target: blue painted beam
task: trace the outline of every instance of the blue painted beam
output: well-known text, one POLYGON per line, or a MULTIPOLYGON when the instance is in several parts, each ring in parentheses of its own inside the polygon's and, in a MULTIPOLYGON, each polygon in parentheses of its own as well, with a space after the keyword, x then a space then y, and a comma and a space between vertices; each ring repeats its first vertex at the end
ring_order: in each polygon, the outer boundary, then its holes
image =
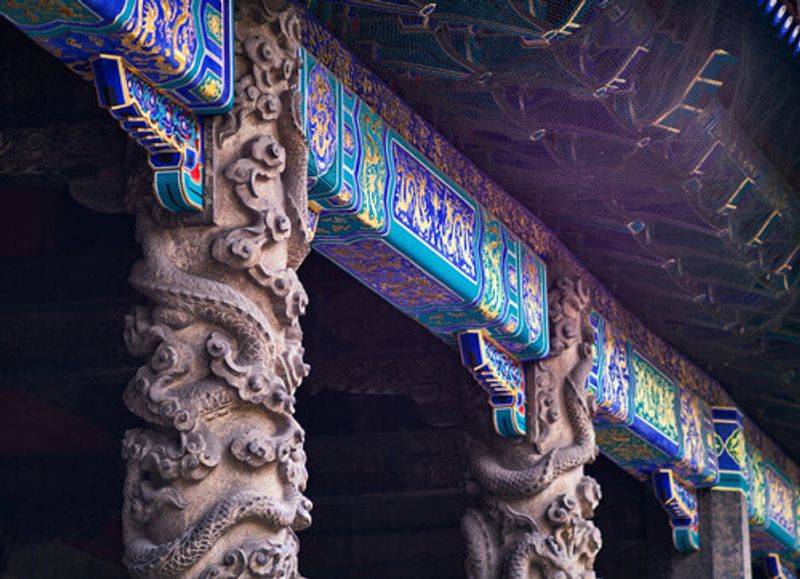
POLYGON ((231 0, 195 0, 162 2, 153 0, 0 0, 0 13, 45 49, 53 54, 75 72, 90 81, 93 75, 91 62, 99 53, 121 57, 142 79, 190 110, 202 114, 219 113, 228 110, 233 102, 233 29, 231 0))
POLYGON ((455 183, 366 104, 343 87, 340 81, 309 52, 304 50, 301 89, 304 99, 303 118, 310 149, 309 172, 309 204, 318 215, 313 247, 454 348, 459 334, 469 329, 482 329, 503 349, 522 362, 547 356, 549 340, 547 322, 545 266, 542 260, 503 225, 463 187, 455 183))
POLYGON ((188 0, 179 2, 146 0, 0 0, 0 14, 86 80, 94 80, 101 106, 107 108, 128 134, 148 151, 150 163, 154 170, 154 193, 161 206, 172 212, 195 212, 203 209, 203 133, 200 115, 225 112, 233 105, 233 35, 232 0, 188 0))
MULTIPOLYGON (((551 231, 463 156, 307 14, 302 17, 303 35, 309 66, 325 65, 322 83, 307 83, 303 90, 307 100, 328 99, 340 89, 344 103, 345 115, 358 120, 357 110, 371 127, 380 126, 379 135, 392 134, 429 174, 425 185, 429 199, 442 198, 444 189, 452 190, 472 209, 477 204, 487 219, 498 221, 523 248, 544 261, 555 260, 566 264, 571 273, 587 280, 595 309, 591 321, 596 333, 595 362, 588 386, 598 401, 597 438, 601 451, 642 481, 650 481, 658 470, 670 470, 676 488, 694 489, 739 484, 746 487, 749 502, 762 504, 767 492, 775 503, 772 516, 750 519, 755 538, 765 537, 764 546, 783 553, 792 553, 786 530, 792 526, 780 513, 796 512, 797 498, 781 491, 780 480, 789 480, 795 492, 800 488, 800 469, 790 460, 746 418, 742 420, 740 446, 746 445, 748 455, 767 456, 776 473, 752 481, 754 469, 749 465, 738 474, 728 471, 731 465, 719 466, 731 456, 720 456, 712 406, 734 407, 733 401, 720 385, 643 326, 571 255, 551 231)), ((312 156, 309 179, 321 226, 328 211, 351 212, 325 229, 324 243, 333 245, 340 239, 350 242, 363 233, 366 219, 354 220, 353 215, 367 210, 358 204, 355 180, 362 165, 355 164, 355 173, 336 173, 335 153, 319 154, 315 149, 330 151, 340 139, 348 152, 362 136, 353 132, 356 122, 334 123, 330 114, 316 118, 317 128, 309 133, 312 156), (327 187, 329 206, 322 205, 315 196, 327 187)), ((414 315, 415 305, 426 307, 441 294, 433 286, 418 282, 414 269, 430 272, 442 267, 441 260, 410 258, 395 277, 365 276, 364 271, 379 271, 386 254, 371 252, 369 244, 340 261, 341 254, 327 253, 331 258, 382 295, 394 293, 391 301, 400 309, 414 315), (363 271, 349 266, 357 262, 363 271)), ((720 84, 707 79, 718 76, 728 63, 728 55, 719 52, 705 64, 695 100, 685 103, 689 109, 702 101, 706 84, 712 90, 720 84)), ((376 165, 372 176, 390 176, 407 160, 396 161, 387 147, 379 148, 386 166, 376 165)), ((477 377, 490 396, 498 376, 491 374, 477 377)), ((665 120, 665 126, 681 131, 682 123, 665 120)), ((734 448, 735 439, 727 438, 728 451, 742 453, 734 448)), ((475 317, 471 321, 481 327, 485 321, 475 317)), ((790 537, 798 539, 796 523, 790 537)), ((746 183, 734 201, 746 193, 746 183)), ((425 325, 425 316, 415 317, 425 325)))

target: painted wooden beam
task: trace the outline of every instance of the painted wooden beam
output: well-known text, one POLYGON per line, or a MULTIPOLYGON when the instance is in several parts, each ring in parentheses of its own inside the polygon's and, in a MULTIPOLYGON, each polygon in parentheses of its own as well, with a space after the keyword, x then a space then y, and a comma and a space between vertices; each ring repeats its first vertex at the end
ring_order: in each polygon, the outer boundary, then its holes
POLYGON ((544 262, 479 203, 469 191, 448 177, 361 99, 354 95, 310 51, 304 51, 301 90, 304 96, 303 117, 310 150, 309 169, 309 199, 311 208, 319 214, 313 247, 453 347, 459 333, 472 329, 484 330, 500 347, 521 361, 545 357, 548 347, 544 262))
POLYGON ((27 35, 86 80, 94 78, 91 62, 100 53, 119 57, 145 81, 192 111, 201 114, 218 113, 229 109, 233 102, 232 0, 189 0, 178 2, 162 2, 148 0, 0 0, 0 13, 27 35))
POLYGON ((157 199, 165 209, 175 212, 187 212, 203 210, 203 132, 201 119, 153 87, 129 68, 120 56, 99 55, 92 62, 99 104, 108 109, 128 135, 148 151, 150 164, 153 170, 153 189, 157 199))
MULTIPOLYGON (((365 165, 348 160, 340 171, 334 159, 339 141, 345 155, 352 155, 367 134, 378 144, 370 178, 387 198, 395 194, 393 175, 413 175, 411 192, 431 204, 451 195, 452 215, 465 215, 477 208, 484 223, 496 222, 503 230, 503 237, 512 239, 518 255, 529 252, 532 259, 564 263, 589 284, 595 309, 591 319, 596 335, 595 359, 588 385, 598 403, 597 440, 602 452, 638 479, 649 482, 659 470, 670 470, 674 483, 692 493, 698 489, 739 485, 755 491, 743 489, 750 509, 773 487, 773 519, 750 519, 756 548, 761 537, 766 538, 763 547, 789 554, 798 544, 797 524, 777 520, 778 512, 795 512, 797 500, 783 491, 780 481, 789 481, 793 493, 800 489, 800 470, 749 419, 741 418, 739 440, 727 437, 727 453, 720 454, 712 406, 736 408, 727 391, 638 321, 585 269, 546 226, 471 163, 306 13, 302 16, 306 69, 304 115, 311 147, 310 186, 322 233, 318 232, 314 247, 451 344, 460 331, 493 325, 491 337, 507 349, 499 318, 481 317, 479 312, 463 315, 472 325, 462 328, 431 323, 423 313, 434 310, 443 285, 451 292, 465 291, 452 281, 458 268, 485 258, 486 252, 481 250, 473 261, 420 258, 422 253, 405 253, 409 262, 389 268, 385 237, 394 208, 385 198, 371 208, 358 199, 359 173, 365 165), (765 455, 774 467, 768 482, 752 481, 754 471, 749 465, 737 472, 731 465, 732 451, 740 461, 745 439, 748 456, 765 455), (327 113, 310 120, 308 105, 336 110, 337 91, 341 91, 345 122, 337 122, 327 113)), ((441 247, 452 228, 449 213, 436 224, 427 208, 409 203, 398 221, 417 211, 439 241, 428 240, 429 251, 441 247)), ((498 376, 477 376, 490 396, 498 376)), ((463 294, 463 305, 479 299, 479 294, 463 294)), ((519 342, 514 353, 520 359, 519 342)), ((449 318, 437 315, 436 322, 449 318)), ((402 236, 392 247, 398 249, 402 236)))
POLYGON ((232 0, 189 0, 182 2, 158 2, 151 0, 67 0, 60 2, 45 0, 0 0, 0 13, 27 35, 82 77, 95 82, 101 107, 107 108, 131 137, 148 151, 150 163, 154 170, 154 192, 160 204, 172 212, 195 212, 203 209, 203 136, 201 115, 227 111, 233 103, 233 39, 232 0))

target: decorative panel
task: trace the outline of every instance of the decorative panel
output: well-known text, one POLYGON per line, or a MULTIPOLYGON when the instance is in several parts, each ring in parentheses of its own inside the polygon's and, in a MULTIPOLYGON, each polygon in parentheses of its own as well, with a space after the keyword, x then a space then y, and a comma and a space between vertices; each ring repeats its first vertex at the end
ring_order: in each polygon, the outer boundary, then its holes
POLYGON ((595 311, 589 317, 595 333, 595 353, 593 366, 589 380, 590 391, 594 392, 598 403, 598 414, 595 420, 599 423, 607 422, 629 424, 632 420, 630 389, 631 391, 629 352, 627 341, 615 331, 614 327, 595 311))
POLYGON ((681 438, 681 429, 678 410, 679 406, 679 395, 676 385, 637 351, 631 349, 631 376, 633 396, 633 410, 634 418, 630 428, 653 445, 671 456, 675 456, 680 452, 681 438))
POLYGON ((765 471, 765 465, 762 453, 759 449, 751 444, 747 444, 748 464, 749 507, 750 525, 757 528, 766 526, 767 522, 767 510, 768 492, 765 471))
POLYGON ((753 445, 747 444, 750 488, 749 504, 751 543, 753 555, 764 555, 771 552, 793 552, 797 542, 797 509, 795 501, 795 488, 786 476, 776 465, 765 459, 761 451, 753 445))
POLYGON ((717 454, 719 467, 719 480, 715 486, 715 490, 749 492, 749 475, 747 446, 742 421, 742 415, 736 408, 722 407, 713 407, 712 412, 715 432, 714 439, 714 447, 717 454))
POLYGON ((717 483, 719 476, 719 466, 715 443, 715 435, 712 411, 710 406, 692 391, 686 388, 679 388, 680 410, 679 415, 680 419, 682 440, 680 453, 676 461, 674 470, 677 475, 697 488, 709 487, 717 483))
POLYGON ((796 519, 795 494, 793 486, 784 473, 771 463, 766 463, 764 472, 768 495, 766 532, 777 540, 784 549, 794 549, 796 540, 796 519))
POLYGON ((504 351, 522 361, 546 356, 548 345, 544 262, 476 201, 471 193, 455 183, 418 150, 387 125, 384 119, 342 86, 335 76, 306 50, 301 85, 304 97, 303 118, 310 148, 309 171, 309 201, 318 218, 313 247, 453 347, 459 332, 481 328, 504 351))
MULTIPOLYGON (((800 531, 795 538, 795 545, 791 552, 787 555, 786 559, 791 560, 796 569, 800 564, 800 531)), ((800 529, 800 485, 796 484, 793 485, 795 498, 795 520, 799 531, 800 529)))
POLYGON ((92 78, 91 60, 100 53, 120 57, 148 83, 164 92, 179 103, 198 113, 218 113, 228 109, 233 101, 232 7, 231 0, 187 0, 166 2, 157 0, 65 0, 57 2, 50 0, 0 0, 0 12, 26 34, 88 81, 92 78))
POLYGON ((602 451, 621 466, 639 479, 646 480, 658 469, 669 468, 686 483, 697 488, 712 486, 718 479, 718 461, 715 447, 711 408, 691 390, 677 383, 658 369, 637 350, 600 314, 593 312, 590 319, 595 336, 595 348, 593 365, 587 385, 597 400, 598 412, 595 421, 598 431, 598 440, 602 451))

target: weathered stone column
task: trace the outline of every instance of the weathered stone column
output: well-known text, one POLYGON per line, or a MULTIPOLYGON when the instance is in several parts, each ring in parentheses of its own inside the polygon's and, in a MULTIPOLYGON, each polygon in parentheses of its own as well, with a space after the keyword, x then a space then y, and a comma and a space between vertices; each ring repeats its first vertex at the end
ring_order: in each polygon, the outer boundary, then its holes
POLYGON ((723 492, 712 490, 700 491, 698 497, 700 518, 701 550, 706 549, 710 565, 707 569, 713 569, 712 575, 703 575, 717 579, 748 579, 752 578, 748 505, 746 495, 740 492, 723 492))
POLYGON ((649 576, 655 579, 681 579, 687 577, 702 579, 750 579, 752 575, 747 497, 743 492, 733 491, 702 490, 698 492, 700 550, 692 553, 680 553, 674 549, 666 533, 667 525, 663 518, 663 512, 648 513, 649 576))
POLYGON ((299 321, 308 300, 295 272, 307 252, 306 147, 297 116, 298 23, 293 11, 274 1, 237 3, 236 42, 236 101, 234 111, 207 126, 206 193, 211 202, 202 216, 183 217, 167 214, 143 196, 137 201, 137 232, 144 258, 134 266, 129 281, 149 302, 135 309, 126 320, 125 339, 132 354, 146 359, 125 391, 126 406, 149 425, 126 433, 122 453, 127 463, 123 518, 126 565, 134 577, 298 577, 296 531, 309 526, 311 504, 303 495, 307 479, 302 429, 293 417, 294 392, 309 369, 304 363, 299 321))
POLYGON ((551 339, 550 357, 527 366, 527 435, 518 439, 504 439, 495 435, 490 427, 478 427, 469 440, 468 454, 471 476, 477 484, 478 507, 467 511, 461 523, 467 546, 467 575, 473 579, 504 578, 594 578, 593 563, 601 545, 600 533, 590 520, 601 497, 598 482, 584 474, 584 464, 593 460, 597 453, 592 421, 594 406, 585 386, 591 368, 593 335, 589 322, 589 295, 582 280, 569 277, 555 277, 548 295, 551 339))

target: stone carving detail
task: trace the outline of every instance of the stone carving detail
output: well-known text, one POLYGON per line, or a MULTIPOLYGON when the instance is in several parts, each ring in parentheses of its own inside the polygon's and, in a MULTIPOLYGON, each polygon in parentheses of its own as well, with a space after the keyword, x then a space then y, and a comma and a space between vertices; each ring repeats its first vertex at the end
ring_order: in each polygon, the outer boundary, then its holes
POLYGON ((125 564, 134 577, 250 577, 299 578, 297 563, 298 542, 295 532, 309 526, 311 503, 303 495, 307 479, 302 429, 294 418, 294 393, 310 369, 304 362, 300 321, 308 299, 295 271, 308 251, 305 179, 307 157, 305 138, 291 112, 297 85, 297 28, 294 10, 277 1, 238 2, 236 37, 237 103, 228 117, 213 120, 214 139, 207 152, 215 168, 212 204, 201 218, 165 214, 144 192, 136 195, 137 231, 144 258, 133 267, 129 282, 148 299, 147 305, 137 306, 126 319, 125 340, 131 354, 146 359, 126 388, 125 405, 149 425, 126 432, 122 452, 128 468, 124 491, 125 564), (240 87, 257 71, 261 81, 257 94, 240 87), (273 114, 253 114, 252 99, 269 109, 274 102, 273 114))
MULTIPOLYGON (((480 426, 468 439, 469 475, 468 481, 478 499, 478 506, 467 511, 461 523, 467 546, 467 575, 472 579, 507 578, 592 578, 594 560, 601 546, 600 532, 590 521, 602 495, 595 480, 583 474, 583 464, 593 461, 597 453, 593 428, 594 402, 587 391, 586 382, 591 368, 593 335, 589 321, 589 294, 582 279, 556 276, 548 295, 550 315, 551 356, 528 365, 528 432, 520 439, 504 439, 494 436, 489 425, 480 426)), ((471 405, 466 412, 475 413, 477 406, 471 405)))

